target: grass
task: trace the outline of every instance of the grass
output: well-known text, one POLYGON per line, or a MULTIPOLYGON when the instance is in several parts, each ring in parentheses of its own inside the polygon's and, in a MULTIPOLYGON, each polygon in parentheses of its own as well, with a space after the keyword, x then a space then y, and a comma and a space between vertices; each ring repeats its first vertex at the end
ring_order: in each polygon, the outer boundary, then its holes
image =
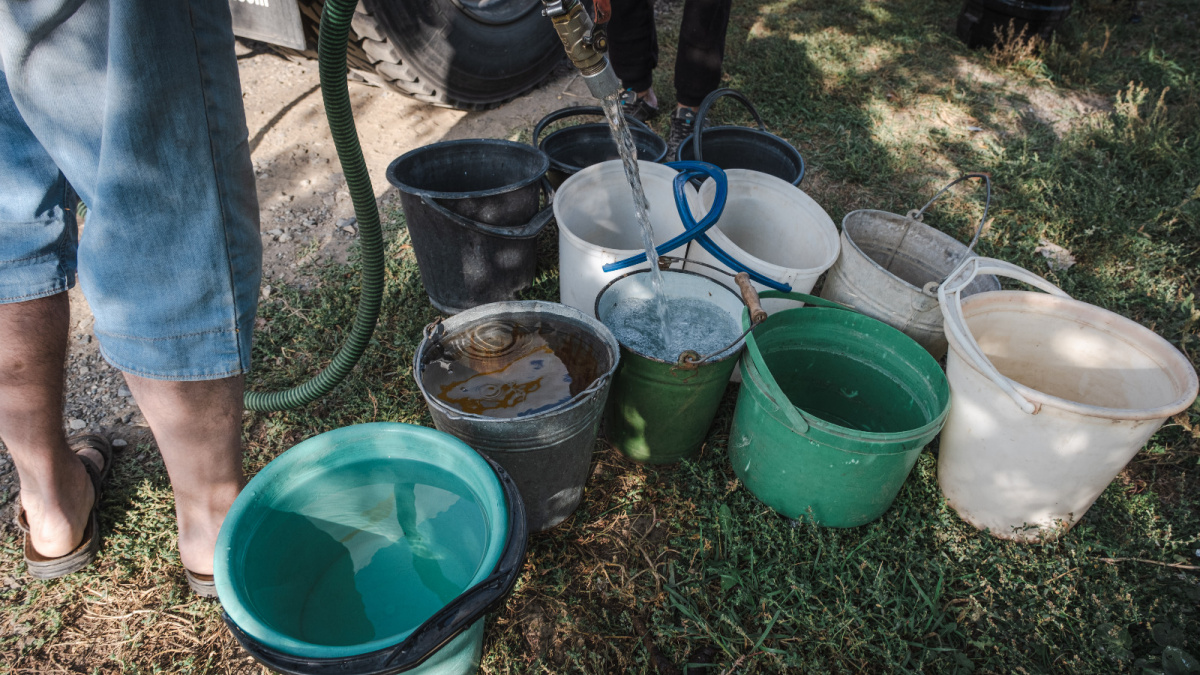
MULTIPOLYGON (((683 673, 768 673, 1186 673, 1200 651, 1200 574, 1183 567, 1200 565, 1200 406, 1169 421, 1102 496, 1079 525, 1055 544, 1021 545, 986 537, 961 521, 940 497, 933 452, 924 452, 892 508, 875 523, 843 531, 796 523, 776 516, 738 484, 724 447, 734 399, 728 395, 699 458, 668 469, 634 466, 600 443, 583 505, 564 526, 531 539, 528 563, 512 598, 489 620, 484 673, 683 673)), ((950 0, 753 1, 736 3, 729 36, 725 84, 741 90, 759 107, 770 129, 799 147, 810 164, 804 188, 838 221, 850 209, 877 208, 901 213, 924 203, 938 187, 965 170, 991 172, 996 195, 979 251, 1036 270, 1075 296, 1140 321, 1198 360, 1200 261, 1200 12, 1187 0, 1146 1, 1143 25, 1125 24, 1129 5, 1094 1, 1078 6, 1056 40, 1037 49, 970 53, 951 34, 959 4, 950 0), (1078 264, 1056 273, 1035 250, 1043 239, 1071 250, 1078 264)), ((48 584, 24 579, 17 539, 4 540, 0 560, 0 672, 259 672, 227 637, 216 608, 186 594, 174 549, 170 490, 152 447, 124 452, 103 509, 108 541, 99 563, 83 574, 48 584)), ((437 316, 425 299, 400 210, 387 204, 388 296, 373 346, 353 377, 333 395, 305 409, 246 417, 247 465, 252 472, 303 438, 340 426, 377 420, 431 424, 408 370, 422 327, 437 316)), ((319 288, 306 292, 281 287, 260 309, 254 388, 280 387, 313 373, 338 346, 355 308, 357 276, 353 265, 324 267, 319 288)), ((925 221, 966 240, 982 211, 978 190, 964 184, 932 208, 925 221)), ((665 20, 656 88, 669 103, 677 11, 665 20)), ((557 298, 553 233, 544 238, 539 276, 528 297, 557 298)), ((715 108, 716 119, 745 124, 749 117, 725 102, 715 108)))

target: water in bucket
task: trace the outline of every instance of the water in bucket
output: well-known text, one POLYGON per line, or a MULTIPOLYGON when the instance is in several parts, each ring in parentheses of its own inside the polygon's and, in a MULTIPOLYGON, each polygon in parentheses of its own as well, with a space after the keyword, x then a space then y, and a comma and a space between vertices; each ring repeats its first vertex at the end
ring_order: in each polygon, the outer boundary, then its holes
POLYGON ((436 344, 421 372, 423 388, 440 401, 462 412, 498 418, 516 418, 551 410, 566 403, 593 383, 598 376, 595 350, 573 325, 545 317, 527 323, 516 317, 484 322, 445 336, 436 344))
POLYGON ((619 342, 640 353, 669 362, 676 362, 684 349, 691 350, 702 356, 715 353, 733 344, 741 332, 729 313, 710 302, 695 298, 678 298, 673 301, 668 330, 671 337, 670 345, 665 343, 655 320, 652 300, 633 299, 616 306, 605 318, 605 322, 619 342))
POLYGON ((484 558, 488 526, 482 506, 472 498, 473 492, 459 477, 430 463, 363 460, 313 485, 299 486, 265 512, 253 536, 245 545, 245 584, 251 605, 266 624, 278 632, 317 645, 357 645, 412 630, 461 594, 470 584, 484 558), (403 584, 395 584, 396 577, 408 580, 403 584))
POLYGON ((639 222, 655 295, 652 301, 653 308, 658 320, 661 341, 669 345, 672 341, 670 314, 662 274, 656 263, 658 259, 653 238, 653 232, 649 217, 649 205, 644 193, 637 161, 637 151, 627 124, 620 110, 618 94, 602 99, 602 106, 620 155, 627 180, 631 187, 635 211, 639 222))

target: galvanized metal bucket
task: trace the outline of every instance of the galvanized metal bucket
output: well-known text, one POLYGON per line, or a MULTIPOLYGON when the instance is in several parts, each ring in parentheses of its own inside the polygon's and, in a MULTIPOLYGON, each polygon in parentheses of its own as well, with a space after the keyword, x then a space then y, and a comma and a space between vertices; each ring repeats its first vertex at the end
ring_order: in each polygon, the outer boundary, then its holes
POLYGON ((456 437, 500 464, 517 484, 525 505, 530 531, 542 531, 554 527, 573 513, 581 500, 602 415, 619 355, 619 345, 607 327, 576 309, 561 304, 536 301, 513 301, 488 304, 465 311, 428 327, 414 357, 414 378, 428 406, 436 428, 456 437), (422 376, 425 366, 433 360, 432 351, 442 337, 500 320, 512 321, 529 325, 549 318, 578 330, 576 349, 585 352, 596 363, 590 383, 565 403, 546 411, 509 419, 469 413, 453 408, 426 389, 422 376))
MULTIPOLYGON (((934 357, 940 359, 947 352, 947 341, 943 331, 943 320, 936 290, 959 264, 971 256, 985 224, 991 196, 990 179, 986 174, 966 174, 944 187, 924 206, 903 216, 878 210, 858 210, 847 214, 843 220, 840 256, 828 273, 820 297, 840 303, 897 328, 914 339, 934 357), (983 215, 972 241, 965 245, 948 235, 921 222, 925 211, 950 187, 968 178, 979 178, 985 181, 987 195, 983 215)), ((994 276, 981 276, 961 292, 963 296, 1000 289, 1000 285, 994 276)))
MULTIPOLYGON (((649 464, 669 464, 697 454, 705 439, 743 346, 744 333, 731 344, 714 354, 701 355, 685 350, 676 363, 647 355, 620 344, 621 362, 614 377, 613 390, 605 417, 605 437, 615 448, 630 459, 649 464)), ((663 270, 665 293, 672 298, 697 298, 713 303, 740 322, 744 303, 752 305, 751 314, 760 320, 765 317, 745 272, 739 275, 743 296, 714 280, 694 272, 663 270)), ((654 293, 647 269, 626 274, 610 282, 599 294, 596 301, 596 315, 602 322, 620 304, 636 299, 649 299, 654 293)))

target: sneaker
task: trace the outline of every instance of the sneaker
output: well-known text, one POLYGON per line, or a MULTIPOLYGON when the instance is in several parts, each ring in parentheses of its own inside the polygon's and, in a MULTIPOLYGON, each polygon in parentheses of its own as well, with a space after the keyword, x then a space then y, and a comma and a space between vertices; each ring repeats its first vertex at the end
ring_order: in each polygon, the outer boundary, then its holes
POLYGON ((645 99, 638 98, 637 94, 633 89, 629 88, 624 90, 619 97, 619 103, 624 114, 640 121, 645 122, 657 116, 659 112, 658 108, 649 104, 645 99))
POLYGON ((667 142, 667 161, 675 161, 677 157, 677 151, 681 143, 692 134, 696 115, 696 111, 686 107, 677 107, 676 111, 670 116, 670 127, 667 142))

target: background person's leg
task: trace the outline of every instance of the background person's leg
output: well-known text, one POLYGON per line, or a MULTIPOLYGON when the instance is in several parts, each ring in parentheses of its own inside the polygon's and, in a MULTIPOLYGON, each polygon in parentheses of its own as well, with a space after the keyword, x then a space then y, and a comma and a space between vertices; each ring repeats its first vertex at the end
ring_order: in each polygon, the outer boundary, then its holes
POLYGON ((183 566, 194 573, 208 575, 212 573, 214 544, 224 516, 244 484, 241 443, 244 377, 240 376, 216 380, 185 382, 153 380, 126 374, 126 380, 157 441, 174 490, 179 529, 179 549, 183 566))
POLYGON ((612 0, 612 17, 608 25, 609 48, 609 58, 615 73, 624 86, 638 92, 645 92, 651 88, 654 70, 658 62, 658 47, 652 0, 612 0))
POLYGON ((685 0, 675 67, 675 83, 678 105, 696 109, 708 94, 718 88, 721 79, 727 27, 729 22, 732 0, 685 0))

